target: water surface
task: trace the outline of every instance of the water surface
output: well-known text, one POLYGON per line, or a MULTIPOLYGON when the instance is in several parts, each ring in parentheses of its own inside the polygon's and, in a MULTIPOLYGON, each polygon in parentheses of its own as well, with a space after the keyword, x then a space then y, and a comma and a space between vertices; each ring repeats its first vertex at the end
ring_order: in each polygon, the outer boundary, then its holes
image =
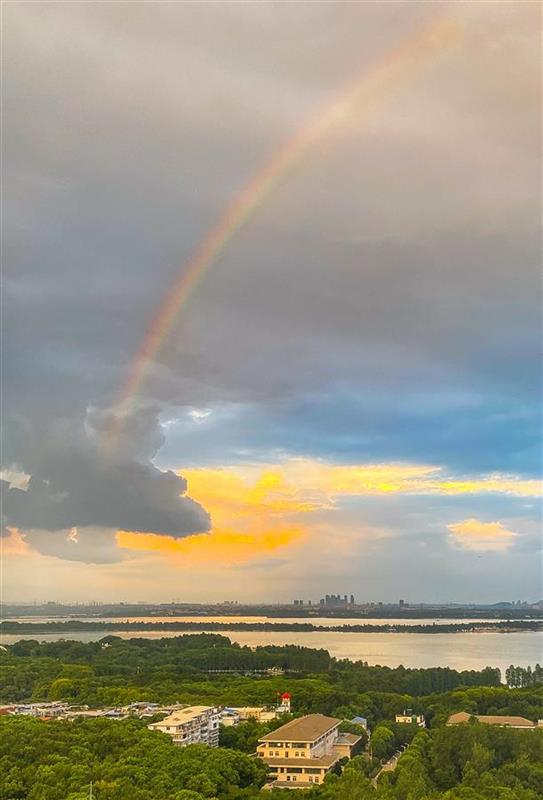
MULTIPOLYGON (((442 634, 386 633, 297 632, 227 631, 225 635, 233 641, 245 646, 274 645, 280 646, 289 644, 326 649, 335 658, 366 661, 371 665, 418 667, 446 666, 459 670, 479 670, 487 666, 499 667, 503 673, 510 664, 527 667, 543 660, 543 633, 530 631, 509 633, 491 632, 442 634)), ((91 632, 11 635, 2 636, 2 644, 11 644, 21 639, 35 639, 42 641, 72 640, 85 642, 96 641, 104 637, 104 632, 91 632)), ((183 634, 176 631, 117 632, 112 634, 124 639, 135 638, 155 639, 176 637, 183 634)), ((266 619, 242 618, 240 621, 271 621, 266 619)))

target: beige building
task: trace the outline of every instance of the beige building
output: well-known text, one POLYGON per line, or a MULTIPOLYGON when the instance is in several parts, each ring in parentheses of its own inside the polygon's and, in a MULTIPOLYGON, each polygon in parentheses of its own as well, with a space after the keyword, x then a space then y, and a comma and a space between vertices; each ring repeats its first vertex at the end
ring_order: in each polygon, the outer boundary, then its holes
POLYGON ((214 747, 218 747, 219 741, 219 711, 218 707, 198 706, 192 706, 176 710, 159 722, 152 723, 147 727, 151 730, 157 730, 172 737, 174 744, 185 746, 191 744, 202 743, 214 747))
POLYGON ((477 715, 466 712, 459 712, 450 716, 446 725, 455 725, 469 722, 473 716, 480 723, 520 729, 533 729, 539 727, 531 721, 521 716, 509 716, 477 715))
POLYGON ((276 709, 268 709, 264 707, 229 707, 224 709, 221 715, 221 724, 229 725, 236 724, 240 722, 245 722, 252 719, 258 722, 268 722, 274 720, 278 717, 278 713, 276 709))
POLYGON ((426 727, 424 715, 415 713, 411 709, 407 709, 401 713, 395 715, 395 719, 396 723, 405 724, 415 724, 421 727, 426 727))
POLYGON ((281 695, 281 704, 272 708, 266 707, 227 707, 222 710, 220 723, 226 726, 232 726, 252 719, 261 723, 272 721, 284 714, 289 714, 291 710, 291 695, 286 692, 281 695))
POLYGON ((265 760, 269 768, 269 776, 274 787, 297 788, 322 783, 326 775, 342 757, 350 757, 361 737, 351 734, 341 734, 338 730, 341 720, 317 714, 312 714, 287 723, 259 740, 257 755, 265 760))

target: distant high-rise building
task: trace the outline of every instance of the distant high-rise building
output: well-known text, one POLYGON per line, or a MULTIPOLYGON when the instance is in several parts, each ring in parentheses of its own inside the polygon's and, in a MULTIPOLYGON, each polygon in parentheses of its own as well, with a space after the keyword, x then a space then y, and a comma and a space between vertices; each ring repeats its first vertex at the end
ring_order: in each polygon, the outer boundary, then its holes
POLYGON ((405 603, 403 599, 400 599, 399 602, 399 607, 402 608, 404 607, 405 603))
POLYGON ((350 604, 354 604, 354 595, 350 595, 350 603, 349 602, 349 598, 347 594, 342 596, 338 594, 334 594, 330 595, 328 593, 325 597, 320 599, 320 605, 329 608, 346 608, 350 604))

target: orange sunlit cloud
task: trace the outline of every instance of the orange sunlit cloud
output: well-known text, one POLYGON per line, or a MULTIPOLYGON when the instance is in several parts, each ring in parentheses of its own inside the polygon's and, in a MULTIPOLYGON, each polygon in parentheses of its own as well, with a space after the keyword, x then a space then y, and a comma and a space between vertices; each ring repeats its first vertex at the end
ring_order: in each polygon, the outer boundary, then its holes
POLYGON ((306 513, 317 508, 312 503, 299 499, 296 488, 287 484, 285 478, 278 469, 266 469, 253 481, 248 481, 241 475, 227 469, 196 469, 182 471, 188 482, 190 496, 202 504, 211 515, 213 523, 212 531, 208 534, 198 534, 180 539, 154 534, 142 534, 120 531, 117 537, 118 544, 123 548, 161 552, 170 555, 177 555, 186 564, 208 563, 212 560, 225 565, 241 563, 270 554, 299 541, 306 533, 305 527, 298 522, 294 524, 289 522, 290 517, 306 513))
POLYGON ((320 491, 332 501, 343 496, 369 496, 393 494, 427 494, 450 495, 496 493, 527 497, 537 497, 541 495, 541 482, 537 480, 522 480, 513 475, 492 474, 469 478, 442 477, 442 468, 434 465, 403 463, 343 465, 332 465, 322 462, 305 459, 296 459, 284 463, 285 475, 304 491, 304 496, 315 496, 315 492, 320 491))
POLYGON ((7 527, 8 536, 1 538, 1 548, 2 556, 15 555, 25 555, 29 552, 30 548, 28 544, 24 539, 22 533, 17 528, 7 527))
POLYGON ((499 521, 485 522, 475 518, 470 518, 447 526, 456 544, 465 549, 482 551, 495 550, 502 551, 507 549, 512 545, 517 534, 506 528, 499 521))
POLYGON ((210 534, 198 534, 180 539, 154 534, 138 534, 120 531, 117 537, 118 545, 124 548, 149 551, 157 551, 170 555, 177 555, 184 564, 209 564, 214 562, 224 565, 238 564, 260 557, 269 555, 280 549, 300 540, 304 535, 303 528, 278 526, 274 529, 249 532, 245 532, 229 529, 213 529, 210 534))
POLYGON ((220 469, 191 469, 181 471, 188 483, 188 494, 194 499, 202 503, 212 516, 214 523, 222 524, 231 520, 254 516, 261 518, 279 515, 306 513, 320 507, 321 503, 315 503, 309 497, 301 496, 300 487, 295 482, 289 481, 282 466, 258 468, 256 475, 254 468, 249 468, 247 476, 242 470, 224 468, 220 469))
MULTIPOLYGON (((510 475, 484 475, 472 479, 443 477, 441 468, 433 465, 407 463, 336 465, 309 459, 291 459, 276 465, 246 465, 233 467, 184 469, 182 473, 188 484, 188 495, 200 503, 211 514, 212 528, 210 534, 198 534, 180 539, 162 535, 119 531, 117 539, 121 547, 136 550, 158 551, 182 559, 183 563, 196 564, 213 560, 222 564, 242 563, 294 545, 307 536, 317 523, 315 513, 333 512, 343 497, 390 495, 451 495, 497 493, 526 497, 539 496, 540 482, 532 480, 522 480, 510 475), (306 515, 313 513, 310 522, 306 515)), ((465 547, 478 549, 468 544, 479 543, 483 537, 488 549, 498 549, 511 543, 512 532, 495 530, 495 543, 476 520, 468 520, 458 525, 477 522, 480 528, 449 528, 455 537, 471 536, 465 547)))

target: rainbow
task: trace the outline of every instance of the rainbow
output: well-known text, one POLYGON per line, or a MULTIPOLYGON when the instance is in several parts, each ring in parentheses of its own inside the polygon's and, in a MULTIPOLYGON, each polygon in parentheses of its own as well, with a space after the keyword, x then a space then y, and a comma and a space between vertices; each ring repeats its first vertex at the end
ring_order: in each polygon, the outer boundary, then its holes
POLYGON ((393 91, 412 81, 415 76, 459 38, 460 30, 458 25, 449 20, 440 19, 424 26, 399 44, 381 60, 349 82, 332 103, 313 118, 269 159, 263 165, 225 208, 215 224, 202 239, 180 271, 178 279, 168 289, 140 345, 114 407, 114 422, 110 432, 118 435, 123 428, 124 420, 131 410, 151 365, 175 326, 179 316, 195 289, 235 236, 247 223, 266 198, 317 143, 352 124, 367 120, 391 95, 393 91))

